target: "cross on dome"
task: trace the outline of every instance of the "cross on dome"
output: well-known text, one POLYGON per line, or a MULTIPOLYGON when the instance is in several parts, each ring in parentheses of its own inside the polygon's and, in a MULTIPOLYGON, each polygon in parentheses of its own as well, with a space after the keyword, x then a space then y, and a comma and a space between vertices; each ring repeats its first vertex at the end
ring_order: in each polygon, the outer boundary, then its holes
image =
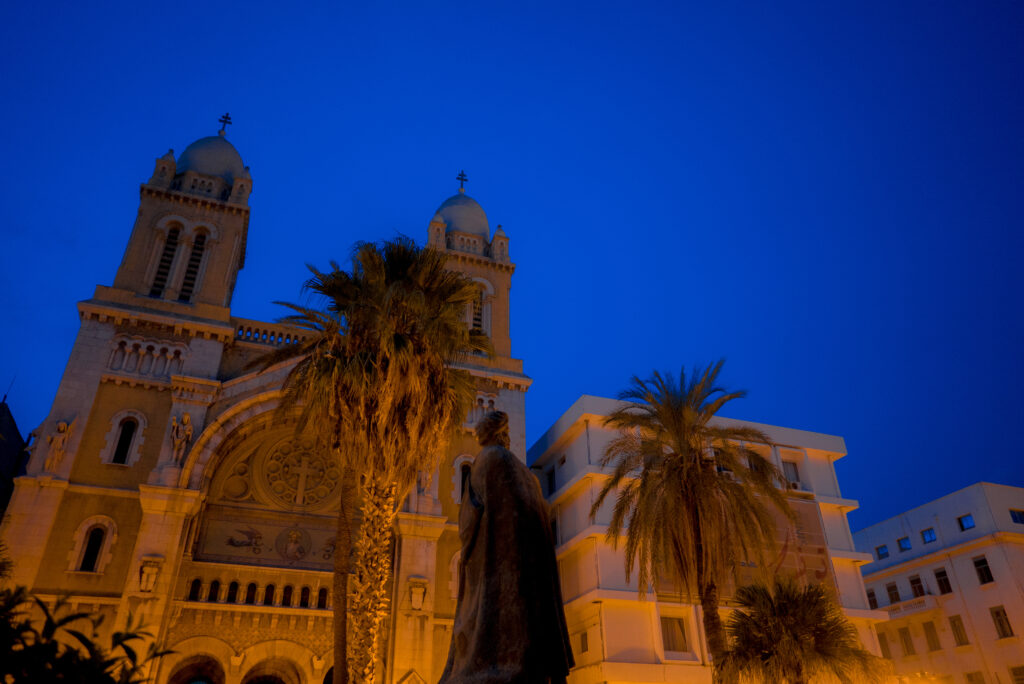
POLYGON ((218 120, 222 125, 219 131, 219 135, 224 136, 226 131, 226 126, 232 123, 229 113, 226 113, 218 120))
POLYGON ((464 193, 464 184, 468 179, 464 171, 465 170, 460 170, 460 172, 456 178, 460 183, 459 193, 464 193))

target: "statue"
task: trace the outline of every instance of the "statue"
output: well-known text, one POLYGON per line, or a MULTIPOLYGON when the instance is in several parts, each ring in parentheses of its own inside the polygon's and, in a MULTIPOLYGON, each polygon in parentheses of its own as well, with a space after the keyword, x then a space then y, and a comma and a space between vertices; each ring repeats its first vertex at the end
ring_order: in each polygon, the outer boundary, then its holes
POLYGON ((173 456, 175 464, 180 465, 184 464, 185 455, 193 436, 193 429, 189 413, 183 413, 181 423, 177 422, 176 418, 172 416, 171 432, 171 436, 173 447, 173 456))
POLYGON ((460 512, 459 533, 462 546, 457 605, 448 660, 439 684, 563 684, 574 662, 565 621, 553 541, 546 504, 534 474, 509 451, 508 416, 496 410, 485 415, 476 426, 477 439, 484 448, 473 463, 460 512))
POLYGON ((47 437, 47 441, 49 448, 47 457, 44 463, 44 470, 55 474, 62 461, 76 421, 73 420, 70 424, 64 421, 58 421, 55 433, 47 437))

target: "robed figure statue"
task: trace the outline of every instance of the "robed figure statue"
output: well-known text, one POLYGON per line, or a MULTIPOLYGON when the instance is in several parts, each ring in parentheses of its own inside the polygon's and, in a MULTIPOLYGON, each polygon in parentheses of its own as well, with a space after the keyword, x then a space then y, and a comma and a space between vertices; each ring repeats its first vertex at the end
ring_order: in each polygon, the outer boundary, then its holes
POLYGON ((477 439, 484 448, 476 458, 463 493, 459 522, 461 562, 456 612, 448 660, 439 684, 563 684, 574 662, 565 621, 553 540, 546 505, 538 481, 528 468, 509 451, 508 416, 502 412, 492 412, 483 417, 476 428, 477 439))

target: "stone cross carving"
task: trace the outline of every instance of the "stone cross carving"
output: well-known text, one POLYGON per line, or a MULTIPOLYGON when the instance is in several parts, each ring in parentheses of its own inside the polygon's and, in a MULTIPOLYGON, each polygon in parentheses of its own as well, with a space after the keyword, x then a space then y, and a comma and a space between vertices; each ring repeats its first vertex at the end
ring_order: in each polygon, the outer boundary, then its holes
POLYGON ((76 421, 75 419, 70 424, 64 421, 57 421, 56 432, 47 437, 48 448, 48 455, 44 463, 44 469, 54 474, 60 466, 72 434, 76 421))
POLYGON ((183 413, 181 422, 179 423, 176 418, 172 416, 171 429, 171 437, 172 441, 174 462, 179 466, 183 464, 188 448, 193 437, 194 432, 189 413, 183 413))

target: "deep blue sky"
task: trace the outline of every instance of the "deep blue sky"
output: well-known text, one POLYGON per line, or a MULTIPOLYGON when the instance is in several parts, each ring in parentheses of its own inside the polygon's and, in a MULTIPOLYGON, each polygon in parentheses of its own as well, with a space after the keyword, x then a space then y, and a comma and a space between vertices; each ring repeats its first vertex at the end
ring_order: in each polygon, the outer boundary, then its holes
POLYGON ((527 397, 529 444, 582 393, 614 396, 633 375, 727 357, 726 382, 751 393, 726 415, 845 436, 850 454, 837 466, 844 495, 862 501, 851 521, 854 529, 979 480, 1024 485, 1019 430, 1024 421, 1024 288, 1019 277, 1024 225, 1024 3, 950 2, 749 4, 537 3, 346 3, 282 10, 282 3, 205 3, 194 13, 182 6, 5 3, 0 11, 4 149, 0 202, 1 391, 17 375, 9 402, 24 433, 45 418, 78 328, 75 303, 112 280, 155 158, 214 131, 224 110, 237 122, 228 131, 254 175, 248 258, 232 306, 238 316, 271 319, 282 313, 270 301, 298 298, 306 264, 345 258, 353 242, 407 234, 423 241, 434 209, 456 189, 455 174, 466 168, 469 192, 508 233, 517 270, 512 295, 513 350, 535 382, 527 397))

